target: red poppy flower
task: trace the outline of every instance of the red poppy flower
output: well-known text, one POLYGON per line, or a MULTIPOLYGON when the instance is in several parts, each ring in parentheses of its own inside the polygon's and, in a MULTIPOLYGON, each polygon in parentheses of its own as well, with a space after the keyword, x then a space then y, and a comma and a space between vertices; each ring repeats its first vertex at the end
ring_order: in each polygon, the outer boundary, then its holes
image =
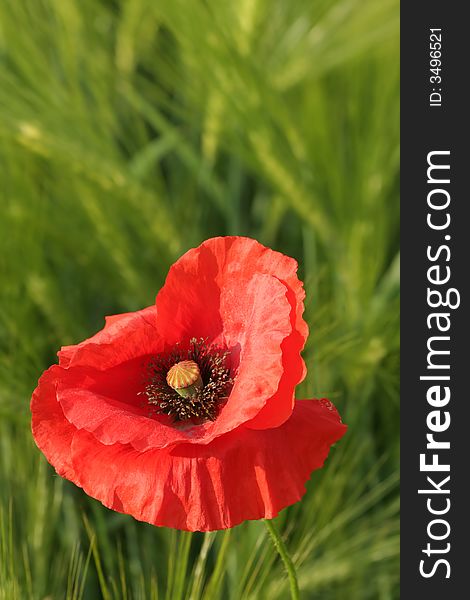
POLYGON ((61 348, 58 364, 45 371, 32 397, 32 429, 36 443, 59 474, 77 484, 108 507, 152 524, 194 531, 229 528, 245 520, 274 517, 283 508, 299 500, 305 491, 304 485, 313 470, 322 466, 331 444, 340 439, 346 430, 332 404, 326 400, 294 400, 294 388, 305 377, 305 366, 300 354, 309 331, 302 317, 304 290, 296 274, 297 262, 246 237, 222 237, 210 239, 181 257, 171 268, 154 306, 132 313, 107 317, 104 329, 78 345, 61 348))

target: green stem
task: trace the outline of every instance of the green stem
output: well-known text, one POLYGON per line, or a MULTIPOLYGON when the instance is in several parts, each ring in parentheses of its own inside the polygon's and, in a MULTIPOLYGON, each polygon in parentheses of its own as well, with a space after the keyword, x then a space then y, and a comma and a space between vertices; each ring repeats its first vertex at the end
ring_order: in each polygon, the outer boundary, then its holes
POLYGON ((280 534, 272 520, 264 520, 264 522, 272 539, 273 543, 283 562, 287 572, 289 580, 291 596, 292 600, 299 600, 300 598, 297 577, 294 565, 280 534))

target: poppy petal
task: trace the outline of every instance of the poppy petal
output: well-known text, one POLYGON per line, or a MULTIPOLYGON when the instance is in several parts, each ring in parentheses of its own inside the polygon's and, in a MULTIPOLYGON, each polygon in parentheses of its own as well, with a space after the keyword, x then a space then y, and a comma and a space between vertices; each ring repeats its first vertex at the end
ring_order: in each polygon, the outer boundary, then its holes
POLYGON ((312 471, 322 466, 328 454, 330 445, 342 437, 346 430, 332 404, 322 399, 321 401, 297 401, 291 418, 279 428, 260 431, 243 428, 215 440, 209 445, 194 445, 184 444, 168 449, 139 452, 128 445, 115 444, 110 446, 101 445, 91 434, 81 431, 77 432, 72 443, 72 460, 75 470, 79 474, 79 485, 90 495, 96 498, 109 508, 132 515, 137 519, 161 526, 168 526, 193 531, 206 531, 232 527, 247 519, 273 518, 285 507, 299 500, 305 492, 305 484, 312 471))
MULTIPOLYGON (((269 275, 283 284, 290 307, 289 317, 290 331, 282 341, 281 350, 282 369, 275 389, 268 401, 263 402, 258 413, 253 415, 250 426, 257 429, 270 428, 282 423, 292 414, 295 386, 305 377, 306 369, 300 354, 308 334, 308 327, 302 317, 305 293, 297 275, 297 264, 295 260, 272 250, 249 238, 239 237, 218 237, 206 241, 198 247, 187 252, 171 267, 164 286, 158 295, 156 301, 158 312, 157 320, 159 332, 171 343, 175 343, 186 337, 207 337, 213 341, 224 341, 233 346, 240 342, 241 323, 246 319, 246 304, 240 303, 240 297, 245 294, 246 287, 257 274, 269 275)), ((264 337, 258 339, 259 352, 263 353, 264 337)), ((277 374, 273 372, 271 376, 272 382, 277 374)))
POLYGON ((55 468, 58 474, 73 481, 77 480, 71 461, 70 449, 73 437, 76 430, 66 419, 56 397, 57 365, 54 365, 44 372, 40 379, 37 387, 32 396, 31 404, 32 418, 32 433, 37 445, 45 455, 47 459, 55 468))
POLYGON ((139 311, 120 314, 106 317, 104 328, 91 337, 78 344, 64 347, 58 352, 59 364, 66 368, 73 366, 90 366, 94 368, 103 370, 127 361, 138 356, 155 353, 162 348, 161 337, 157 335, 156 324, 156 307, 153 305, 139 311))

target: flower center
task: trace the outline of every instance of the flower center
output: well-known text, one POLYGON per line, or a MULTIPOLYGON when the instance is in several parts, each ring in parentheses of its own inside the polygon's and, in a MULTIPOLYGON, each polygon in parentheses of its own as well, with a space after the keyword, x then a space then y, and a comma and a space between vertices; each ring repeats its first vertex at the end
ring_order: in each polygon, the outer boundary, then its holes
POLYGON ((177 362, 172 366, 167 373, 166 380, 169 386, 177 392, 181 397, 188 397, 196 393, 197 390, 203 388, 203 384, 199 368, 196 362, 188 360, 177 362))
POLYGON ((156 407, 157 414, 166 414, 172 417, 175 422, 193 420, 199 422, 206 419, 215 420, 220 406, 227 398, 233 383, 227 363, 228 352, 214 346, 207 344, 207 340, 193 338, 185 348, 178 344, 172 350, 156 356, 149 362, 149 381, 145 388, 145 394, 149 403, 156 407))

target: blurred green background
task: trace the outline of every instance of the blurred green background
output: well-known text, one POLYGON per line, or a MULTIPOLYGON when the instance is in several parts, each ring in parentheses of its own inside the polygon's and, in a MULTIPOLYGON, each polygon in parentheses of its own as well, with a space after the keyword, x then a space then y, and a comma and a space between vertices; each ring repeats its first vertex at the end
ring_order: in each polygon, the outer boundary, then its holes
POLYGON ((307 294, 306 317, 312 330, 304 355, 310 372, 297 397, 327 396, 336 403, 350 432, 331 452, 324 471, 314 473, 303 501, 284 511, 277 520, 298 570, 303 598, 330 600, 398 599, 398 368, 399 328, 398 219, 399 115, 398 0, 185 0, 13 0, 0 3, 0 160, 1 182, 0 265, 0 599, 34 599, 283 599, 290 593, 282 564, 273 550, 262 522, 248 522, 230 531, 195 535, 151 527, 106 509, 54 473, 34 445, 30 432, 29 398, 41 372, 56 360, 55 353, 61 345, 75 343, 101 329, 104 315, 139 309, 152 303, 171 263, 186 250, 213 235, 244 234, 298 259, 307 294))

